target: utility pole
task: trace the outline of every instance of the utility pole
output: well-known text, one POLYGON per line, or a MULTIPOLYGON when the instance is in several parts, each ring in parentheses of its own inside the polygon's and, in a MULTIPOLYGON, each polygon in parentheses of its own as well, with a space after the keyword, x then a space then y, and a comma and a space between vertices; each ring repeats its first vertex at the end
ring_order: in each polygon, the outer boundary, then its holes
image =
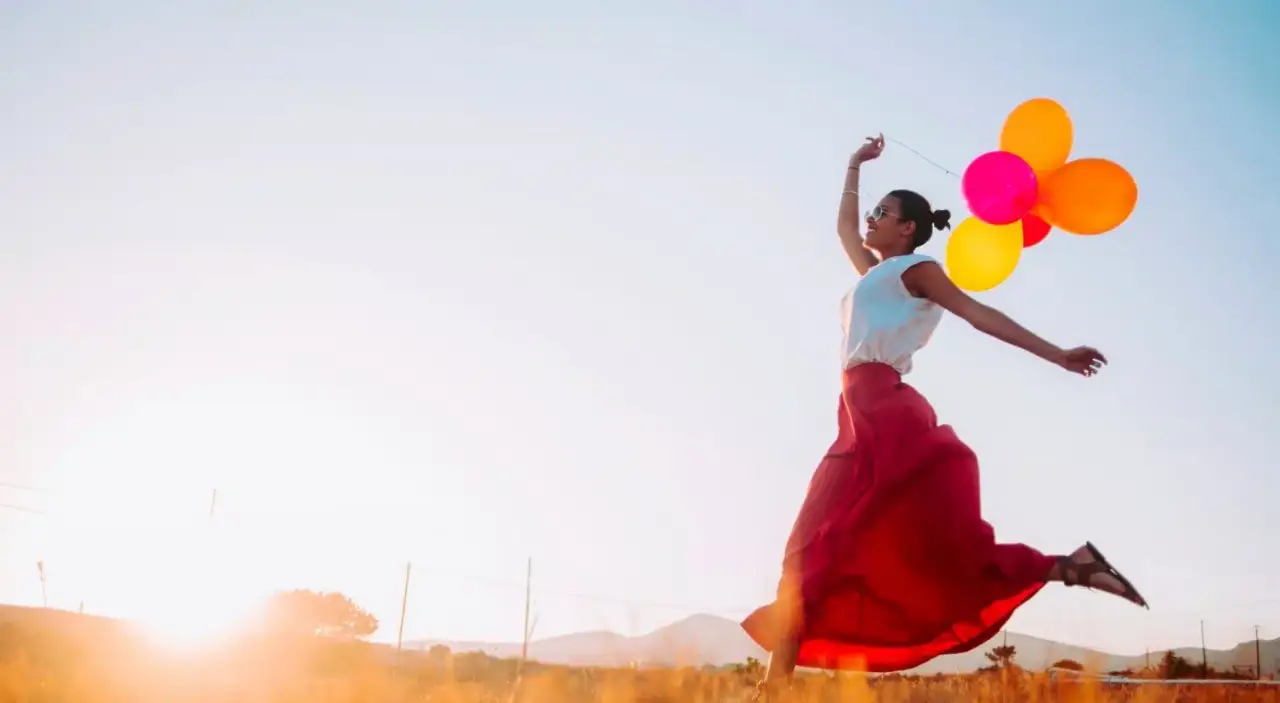
POLYGON ((42 604, 44 608, 48 608, 46 581, 46 574, 44 564, 42 560, 37 560, 37 567, 40 581, 42 598, 42 604))
POLYGON ((1261 667, 1260 644, 1260 639, 1259 626, 1255 625, 1254 627, 1255 633, 1255 680, 1261 680, 1261 667))
POLYGON ((531 586, 532 560, 530 556, 527 562, 526 589, 526 594, 524 614, 524 623, 521 659, 522 664, 526 659, 530 634, 529 629, 530 606, 531 600, 531 586))
POLYGON ((1205 635, 1204 620, 1200 620, 1200 628, 1202 647, 1202 678, 1207 678, 1207 648, 1205 644, 1205 635))
POLYGON ((1146 667, 1147 671, 1151 671, 1151 655, 1149 647, 1146 650, 1146 667))
POLYGON ((401 651, 404 627, 407 610, 407 600, 409 592, 410 579, 411 575, 411 561, 406 564, 401 611, 397 639, 397 651, 401 651))

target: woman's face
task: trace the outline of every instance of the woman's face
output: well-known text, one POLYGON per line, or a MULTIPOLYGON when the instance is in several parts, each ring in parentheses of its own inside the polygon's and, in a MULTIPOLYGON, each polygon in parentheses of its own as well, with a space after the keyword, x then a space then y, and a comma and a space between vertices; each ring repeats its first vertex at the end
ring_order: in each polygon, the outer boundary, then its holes
POLYGON ((904 238, 909 241, 913 234, 914 223, 901 217, 901 206, 897 198, 886 195, 866 216, 867 229, 866 246, 872 250, 883 254, 887 251, 895 251, 899 244, 904 238))

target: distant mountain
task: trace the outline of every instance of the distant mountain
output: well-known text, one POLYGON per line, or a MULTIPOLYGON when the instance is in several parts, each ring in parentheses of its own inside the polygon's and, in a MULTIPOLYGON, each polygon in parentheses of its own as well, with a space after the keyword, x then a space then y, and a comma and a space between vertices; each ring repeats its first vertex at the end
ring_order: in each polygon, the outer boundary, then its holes
MULTIPOLYGON (((695 615, 642 636, 629 637, 606 631, 583 632, 537 640, 529 643, 529 658, 545 663, 584 666, 625 666, 634 663, 662 666, 695 665, 721 665, 745 661, 749 657, 763 658, 766 654, 746 635, 737 622, 710 615, 695 615)), ((496 657, 514 657, 520 655, 521 643, 497 643, 424 640, 404 643, 405 648, 424 650, 436 645, 444 645, 456 653, 481 652, 496 657)))
MULTIPOLYGON (((529 643, 529 658, 546 663, 582 666, 624 666, 633 663, 661 666, 720 666, 744 662, 750 656, 763 661, 768 655, 749 638, 736 621, 710 615, 695 615, 641 636, 629 637, 606 631, 577 633, 533 641, 529 643)), ((1143 668, 1147 656, 1122 656, 1010 632, 1006 641, 1017 649, 1017 662, 1027 669, 1045 669, 1060 660, 1071 659, 1092 668, 1105 671, 1143 668)), ((1002 636, 971 652, 941 657, 912 671, 921 674, 971 672, 989 664, 984 654, 1005 641, 1002 636)), ((518 657, 522 646, 518 643, 458 642, 426 640, 405 643, 405 648, 425 650, 435 645, 443 645, 457 653, 480 651, 495 657, 518 657)), ((1254 643, 1248 641, 1226 651, 1208 650, 1208 662, 1211 667, 1228 671, 1235 666, 1252 666, 1255 659, 1254 643)), ((1262 642, 1262 658, 1264 673, 1280 669, 1280 639, 1262 642)), ((1202 656, 1199 648, 1181 648, 1174 653, 1198 664, 1202 656)), ((1164 654, 1152 652, 1153 664, 1164 654)))
MULTIPOLYGON (((696 615, 641 636, 629 637, 610 632, 586 632, 533 641, 529 646, 530 658, 546 663, 586 666, 622 666, 634 663, 664 666, 680 665, 719 666, 743 662, 749 657, 764 660, 768 655, 748 637, 736 621, 709 615, 696 615)), ((1061 659, 1089 662, 1108 670, 1123 668, 1128 660, 1124 658, 1010 632, 1007 641, 1018 649, 1018 662, 1029 668, 1044 668, 1061 659)), ((972 671, 989 664, 984 654, 1001 641, 997 641, 972 652, 938 658, 916 669, 916 673, 951 673, 972 671)), ((516 657, 520 651, 520 643, 495 643, 424 641, 405 645, 412 648, 427 649, 440 643, 455 652, 481 651, 494 657, 516 657)))
MULTIPOLYGON (((581 666, 625 666, 634 663, 656 666, 722 666, 745 662, 749 656, 763 661, 767 655, 748 637, 736 621, 710 615, 694 615, 641 636, 629 637, 606 631, 577 633, 532 641, 529 646, 529 657, 545 663, 581 666)), ((48 609, 0 605, 0 641, 16 632, 53 631, 72 639, 119 642, 136 633, 135 628, 125 621, 48 609)), ((1017 649, 1016 662, 1027 669, 1043 669, 1062 659, 1070 659, 1101 671, 1144 668, 1147 655, 1121 656, 1010 632, 1006 641, 1017 649)), ((938 658, 912 671, 921 674, 971 672, 988 664, 984 654, 1005 641, 1003 635, 971 652, 938 658)), ((403 643, 407 649, 426 650, 439 643, 457 653, 480 652, 499 658, 519 657, 521 644, 424 640, 403 643)), ((1220 671, 1253 667, 1258 654, 1251 640, 1227 650, 1207 650, 1208 665, 1220 671)), ((1280 638, 1261 642, 1261 661, 1264 674, 1280 674, 1280 638)), ((1175 648, 1174 653, 1195 665, 1201 662, 1200 647, 1175 648)), ((1165 651, 1152 651, 1151 663, 1157 663, 1165 651)))

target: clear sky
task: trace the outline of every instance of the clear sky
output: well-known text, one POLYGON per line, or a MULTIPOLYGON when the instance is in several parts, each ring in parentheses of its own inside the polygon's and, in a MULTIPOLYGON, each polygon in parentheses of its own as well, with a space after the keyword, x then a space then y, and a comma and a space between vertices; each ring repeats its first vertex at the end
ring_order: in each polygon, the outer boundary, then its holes
MULTIPOLYGON (((699 610, 737 617, 772 596, 786 535, 814 466, 833 437, 839 366, 837 299, 856 280, 837 243, 833 222, 846 158, 865 136, 881 130, 956 171, 996 144, 1003 117, 1021 100, 1044 95, 1063 102, 1076 122, 1075 156, 1106 156, 1128 167, 1140 185, 1139 207, 1124 227, 1096 239, 1052 233, 987 300, 1061 345, 1097 345, 1113 362, 1098 379, 1080 380, 948 319, 910 377, 983 458, 984 507, 1000 538, 1064 552, 1091 538, 1145 591, 1150 614, 1100 595, 1051 588, 1016 616, 1013 630, 1123 651, 1197 643, 1203 617, 1211 647, 1280 633, 1280 493, 1273 434, 1280 395, 1277 214, 1280 5, 1262 2, 711 2, 361 3, 0 2, 0 481, 45 491, 0 488, 0 502, 44 511, 0 510, 0 602, 40 603, 35 560, 45 560, 51 605, 160 620, 226 613, 275 586, 343 590, 375 613, 393 639, 405 561, 415 562, 407 637, 519 639, 525 557, 533 556, 538 636, 601 627, 636 633, 699 610), (220 490, 216 520, 207 520, 212 488, 220 490)), ((868 192, 911 186, 963 215, 957 180, 892 143, 863 177, 868 192)))

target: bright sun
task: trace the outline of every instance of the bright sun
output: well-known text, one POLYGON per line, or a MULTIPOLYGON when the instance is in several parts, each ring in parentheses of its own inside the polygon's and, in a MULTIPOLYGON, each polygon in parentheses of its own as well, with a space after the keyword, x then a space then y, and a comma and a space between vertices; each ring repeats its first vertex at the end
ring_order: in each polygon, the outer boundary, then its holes
POLYGON ((189 649, 212 645, 245 632, 253 625, 269 591, 257 576, 263 567, 250 537, 213 529, 206 520, 181 521, 142 514, 135 524, 95 530, 84 523, 70 524, 62 534, 55 534, 49 546, 49 587, 61 607, 73 606, 77 599, 87 613, 116 617, 135 623, 161 647, 189 649))
POLYGON ((255 620, 266 594, 256 592, 238 578, 238 570, 223 568, 226 564, 205 554, 194 558, 184 558, 167 562, 163 573, 151 575, 149 588, 135 590, 126 617, 139 625, 162 646, 186 649, 213 645, 246 632, 255 620))
POLYGON ((145 632, 162 645, 185 649, 217 644, 242 633, 250 622, 253 608, 228 604, 217 604, 207 602, 199 604, 171 604, 176 607, 156 607, 153 611, 141 614, 135 619, 145 632))
MULTIPOLYGON (((383 544, 362 526, 385 513, 384 496, 370 489, 366 474, 354 483, 346 479, 355 466, 379 465, 374 430, 362 429, 361 420, 295 394, 295 389, 263 379, 261 383, 224 384, 198 378, 164 379, 132 386, 117 396, 105 396, 83 412, 50 459, 48 517, 30 536, 47 571, 47 583, 33 584, 32 601, 135 622, 164 647, 200 647, 250 630, 269 594, 280 588, 313 587, 352 580, 354 570, 334 559, 335 538, 363 547, 383 544), (331 506, 347 518, 334 529, 331 506), (367 508, 352 495, 374 496, 367 508)), ((397 568, 386 580, 395 583, 397 568)))

